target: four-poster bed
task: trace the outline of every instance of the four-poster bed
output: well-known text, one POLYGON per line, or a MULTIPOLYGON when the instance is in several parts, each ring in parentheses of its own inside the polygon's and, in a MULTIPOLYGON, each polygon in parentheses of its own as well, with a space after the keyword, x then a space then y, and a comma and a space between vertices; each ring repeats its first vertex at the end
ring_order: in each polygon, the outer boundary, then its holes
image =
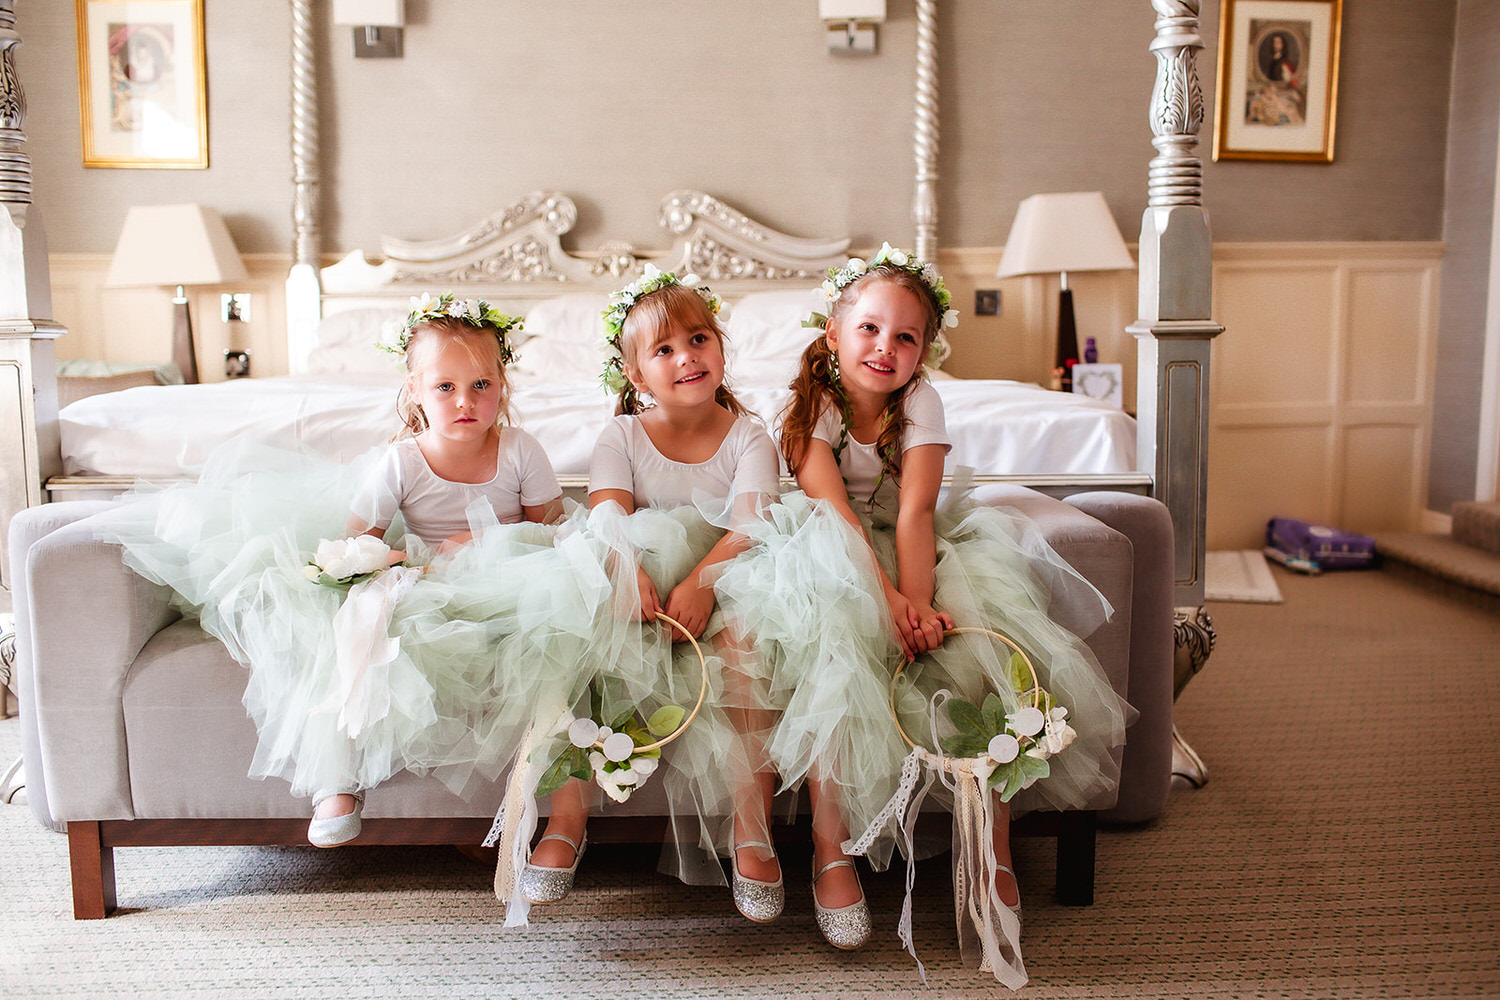
MULTIPOLYGON (((249 787, 239 758, 200 762, 213 776, 178 777, 178 763, 190 754, 180 708, 163 705, 186 661, 219 701, 193 713, 225 729, 248 726, 233 695, 244 676, 191 622, 176 621, 163 596, 131 574, 77 522, 97 507, 81 503, 48 505, 16 519, 9 556, 22 649, 23 736, 33 808, 45 823, 68 826, 78 916, 102 916, 113 906, 112 846, 184 843, 300 843, 303 808, 276 787, 249 787), (71 596, 82 578, 102 607, 123 609, 86 635, 71 626, 71 596), (42 736, 78 728, 65 747, 42 736), (78 686, 105 694, 102 701, 78 700, 78 686)), ((1208 317, 1209 243, 1194 148, 1203 110, 1196 77, 1198 0, 1155 0, 1159 70, 1150 114, 1158 148, 1141 238, 1141 310, 1131 330, 1141 342, 1137 470, 1034 477, 1039 484, 1072 496, 1071 507, 1007 484, 988 485, 988 496, 1017 504, 1037 518, 1061 552, 1101 586, 1126 612, 1089 640, 1118 685, 1143 712, 1131 734, 1115 818, 1144 821, 1157 815, 1165 798, 1170 740, 1171 652, 1159 635, 1174 604, 1185 621, 1201 617, 1208 343, 1219 330, 1208 317), (1171 510, 1123 492, 1119 487, 1150 488, 1171 510)), ((295 257, 287 283, 289 356, 300 365, 320 342, 320 321, 443 284, 506 301, 532 301, 568 290, 591 292, 627 281, 645 261, 631 249, 609 245, 588 256, 568 254, 557 243, 571 203, 558 196, 540 195, 452 240, 423 244, 386 243, 386 261, 374 267, 357 258, 322 270, 317 224, 319 183, 313 0, 291 0, 295 257)), ((767 230, 701 193, 679 191, 663 204, 663 224, 678 237, 667 263, 691 268, 732 294, 803 287, 845 249, 842 241, 800 241, 767 230)), ((24 313, 0 326, 6 348, 13 351, 21 417, 7 433, 25 445, 24 494, 9 480, 4 514, 41 501, 43 481, 57 463, 49 338, 58 331, 24 313)), ((472 839, 474 809, 408 775, 367 807, 367 842, 440 843, 472 839)), ((936 2, 917 0, 915 247, 920 256, 937 259, 936 2)), ((1092 891, 1092 814, 1035 817, 1060 835, 1060 891, 1079 902, 1092 891)), ((5 188, 7 218, 25 217, 22 193, 5 188)), ((0 43, 12 35, 11 0, 0 0, 0 43)), ((0 160, 11 154, 0 131, 0 160)), ((13 40, 3 48, 8 71, 13 40)))

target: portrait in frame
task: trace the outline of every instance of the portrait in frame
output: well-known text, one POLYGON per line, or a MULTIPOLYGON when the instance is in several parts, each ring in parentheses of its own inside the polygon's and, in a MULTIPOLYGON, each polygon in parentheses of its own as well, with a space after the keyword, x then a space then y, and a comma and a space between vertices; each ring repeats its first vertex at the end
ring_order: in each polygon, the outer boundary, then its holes
POLYGON ((1333 161, 1342 0, 1223 0, 1217 77, 1218 105, 1214 131, 1214 160, 1236 159, 1329 162, 1333 161))
POLYGON ((83 163, 85 167, 202 168, 208 167, 207 108, 203 0, 76 0, 83 163))

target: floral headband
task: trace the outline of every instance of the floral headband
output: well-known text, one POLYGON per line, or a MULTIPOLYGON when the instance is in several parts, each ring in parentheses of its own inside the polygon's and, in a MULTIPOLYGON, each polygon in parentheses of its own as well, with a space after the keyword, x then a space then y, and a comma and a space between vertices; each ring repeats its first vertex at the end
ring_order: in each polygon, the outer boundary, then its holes
POLYGON ((523 327, 522 319, 502 312, 485 300, 469 298, 459 299, 451 292, 443 292, 435 299, 425 292, 419 297, 413 296, 410 300, 411 309, 404 321, 393 321, 385 327, 382 338, 376 345, 379 350, 398 355, 406 355, 414 330, 424 323, 441 318, 456 319, 476 328, 491 328, 496 334, 500 348, 500 357, 503 365, 514 363, 515 357, 510 341, 510 333, 520 334, 523 327))
MULTIPOLYGON (((885 241, 879 250, 868 261, 858 258, 850 258, 844 266, 830 269, 828 279, 823 282, 821 289, 830 308, 848 286, 875 268, 883 265, 907 271, 917 276, 931 293, 941 318, 940 328, 951 328, 957 325, 959 312, 951 307, 951 295, 935 265, 920 260, 909 252, 894 248, 885 241)), ((940 330, 929 347, 926 363, 934 368, 948 355, 949 347, 940 330)), ((828 314, 813 312, 803 324, 804 327, 826 330, 829 318, 828 314)))
POLYGON ((623 326, 627 313, 646 295, 672 285, 678 285, 693 290, 703 299, 710 312, 717 317, 723 305, 723 299, 701 283, 696 274, 687 274, 680 279, 672 272, 662 272, 654 264, 644 265, 642 277, 610 295, 609 304, 602 312, 606 336, 603 346, 606 358, 600 381, 609 391, 617 393, 623 390, 628 382, 625 374, 622 344, 623 326))

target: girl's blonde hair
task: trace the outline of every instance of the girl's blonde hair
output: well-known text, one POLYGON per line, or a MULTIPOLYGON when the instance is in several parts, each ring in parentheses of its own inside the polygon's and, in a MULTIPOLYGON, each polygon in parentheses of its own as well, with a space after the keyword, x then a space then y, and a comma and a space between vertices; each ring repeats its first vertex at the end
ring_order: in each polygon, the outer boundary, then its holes
MULTIPOLYGON (((831 405, 839 411, 842 427, 839 444, 835 446, 835 458, 839 457, 847 443, 851 417, 850 406, 839 379, 837 357, 824 332, 804 349, 799 370, 790 385, 792 395, 781 417, 781 448, 789 470, 795 475, 805 459, 818 418, 831 405)), ((921 355, 924 359, 941 329, 943 310, 930 285, 910 269, 889 264, 876 265, 846 287, 832 303, 827 325, 837 324, 868 283, 878 280, 888 281, 911 291, 926 311, 921 355)), ((902 460, 900 444, 907 422, 904 400, 916 382, 926 376, 920 364, 910 380, 889 395, 876 447, 882 463, 882 477, 899 478, 902 460)))
MULTIPOLYGON (((627 369, 638 368, 636 361, 640 351, 651 346, 659 335, 672 325, 688 330, 702 328, 710 330, 717 340, 721 351, 727 355, 726 337, 715 315, 699 293, 681 284, 669 284, 643 295, 623 317, 620 351, 627 369)), ((627 377, 620 391, 616 409, 616 414, 638 414, 645 408, 631 380, 627 377)), ((749 412, 737 398, 729 386, 727 375, 715 393, 715 401, 735 415, 744 415, 749 412)))
POLYGON ((510 422, 510 392, 503 359, 501 332, 487 325, 479 326, 454 317, 441 316, 425 320, 411 330, 405 353, 405 363, 408 373, 398 393, 397 411, 402 427, 392 439, 418 435, 429 427, 428 420, 412 391, 412 384, 422 368, 419 355, 433 349, 440 337, 447 336, 462 343, 475 361, 493 360, 501 395, 496 424, 500 426, 510 422))

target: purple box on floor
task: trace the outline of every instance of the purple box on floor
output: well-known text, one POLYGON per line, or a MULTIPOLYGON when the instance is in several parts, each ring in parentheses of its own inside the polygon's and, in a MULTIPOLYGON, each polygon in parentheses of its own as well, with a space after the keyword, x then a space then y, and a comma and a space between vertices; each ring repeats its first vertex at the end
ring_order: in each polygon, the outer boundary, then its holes
POLYGON ((1296 558, 1309 560, 1322 570, 1363 568, 1373 566, 1377 559, 1374 540, 1368 536, 1347 532, 1295 519, 1277 517, 1268 522, 1266 532, 1267 545, 1296 558))

